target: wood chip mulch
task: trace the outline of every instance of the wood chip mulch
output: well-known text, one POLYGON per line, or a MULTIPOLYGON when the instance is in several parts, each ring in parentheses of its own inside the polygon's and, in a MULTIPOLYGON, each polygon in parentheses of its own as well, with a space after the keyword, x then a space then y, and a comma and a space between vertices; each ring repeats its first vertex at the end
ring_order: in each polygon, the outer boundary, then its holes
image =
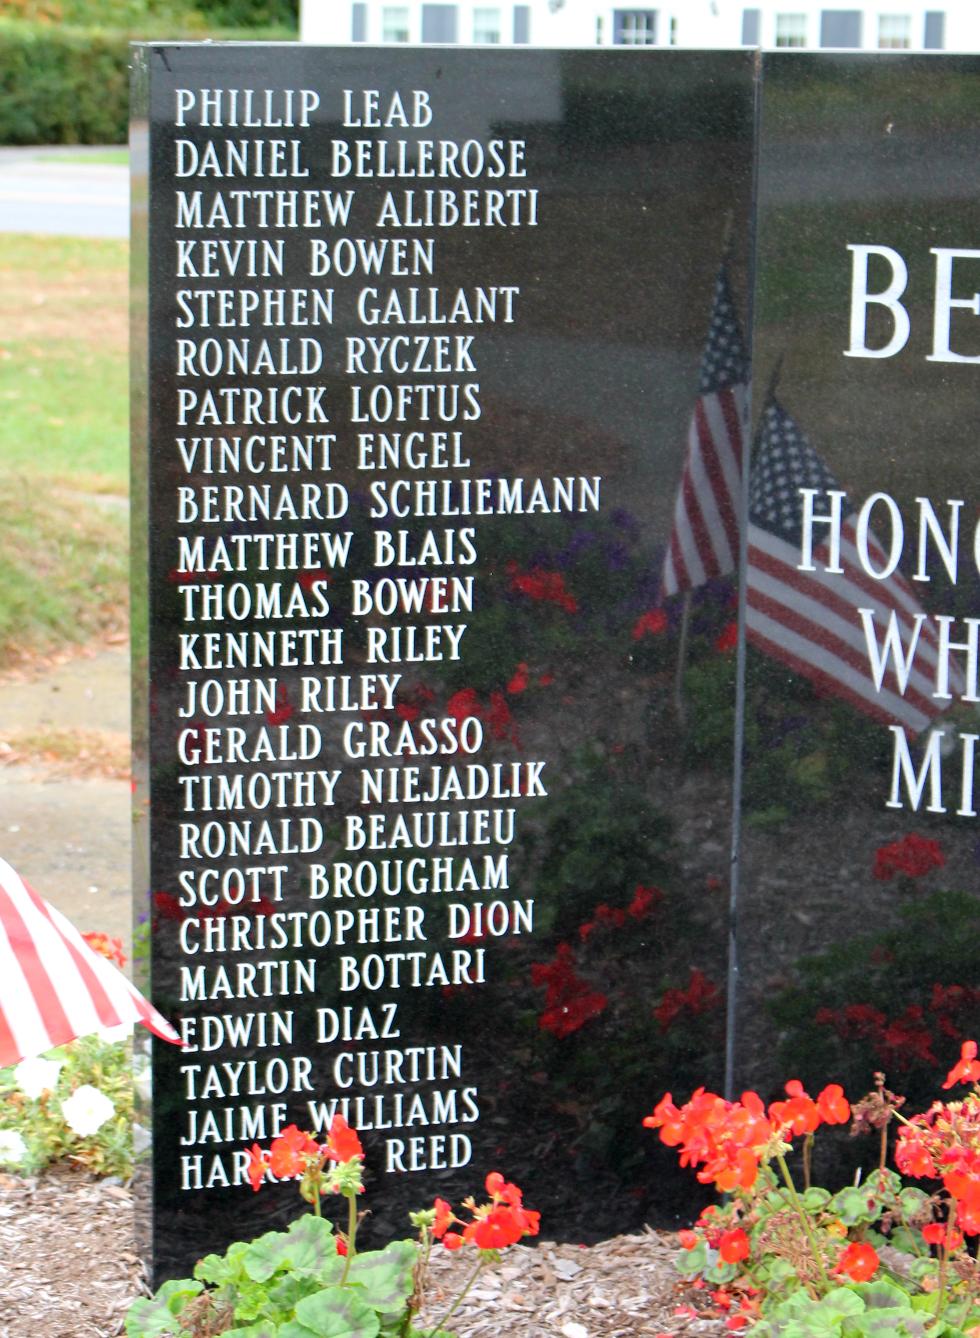
MULTIPOLYGON (((116 1338, 124 1332, 124 1315, 131 1301, 144 1290, 143 1271, 134 1243, 132 1194, 126 1187, 57 1167, 36 1179, 0 1174, 0 1338, 116 1338)), ((697 1312, 705 1307, 704 1295, 680 1288, 672 1264, 676 1246, 670 1236, 648 1231, 587 1247, 543 1242, 535 1248, 518 1246, 505 1253, 498 1267, 485 1269, 447 1326, 462 1338, 718 1338, 726 1332, 723 1321, 697 1312)), ((424 1329, 440 1321, 472 1268, 472 1257, 436 1248, 433 1253, 425 1306, 417 1324, 424 1329)))

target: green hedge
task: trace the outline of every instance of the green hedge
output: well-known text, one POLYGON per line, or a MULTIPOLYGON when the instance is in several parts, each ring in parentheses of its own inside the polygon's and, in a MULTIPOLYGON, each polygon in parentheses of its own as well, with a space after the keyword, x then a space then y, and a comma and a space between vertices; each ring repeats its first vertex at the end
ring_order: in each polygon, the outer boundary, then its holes
MULTIPOLYGON (((169 31, 153 34, 76 28, 0 20, 0 144, 123 144, 128 139, 130 42, 134 40, 188 40, 188 34, 169 31)), ((296 35, 285 29, 248 29, 194 34, 192 40, 206 36, 219 40, 289 40, 296 35)))

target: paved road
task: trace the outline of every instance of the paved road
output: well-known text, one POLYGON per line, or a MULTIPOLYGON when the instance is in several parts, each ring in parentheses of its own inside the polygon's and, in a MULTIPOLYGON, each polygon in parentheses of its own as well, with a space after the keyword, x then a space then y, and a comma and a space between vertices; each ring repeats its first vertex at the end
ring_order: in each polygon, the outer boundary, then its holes
POLYGON ((126 238, 129 233, 129 173, 127 167, 85 161, 92 151, 32 148, 22 149, 0 148, 0 231, 109 238, 126 238))

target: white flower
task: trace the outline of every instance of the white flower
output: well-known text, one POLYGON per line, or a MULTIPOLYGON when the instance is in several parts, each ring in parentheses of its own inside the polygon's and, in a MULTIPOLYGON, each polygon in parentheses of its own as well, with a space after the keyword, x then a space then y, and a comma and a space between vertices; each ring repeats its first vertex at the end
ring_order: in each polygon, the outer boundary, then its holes
POLYGON ((133 1024, 129 1022, 106 1028, 102 1028, 96 1033, 104 1043, 113 1044, 125 1041, 132 1035, 133 1024))
POLYGON ((0 1130, 0 1165, 14 1165, 22 1163, 27 1157, 27 1146, 21 1135, 14 1130, 0 1130))
POLYGON ((30 1100, 37 1100, 45 1090, 51 1091, 55 1090, 63 1062, 36 1057, 23 1060, 14 1069, 14 1078, 17 1085, 30 1100))
POLYGON ((86 1137, 95 1133, 115 1112, 114 1103, 96 1088, 89 1084, 83 1084, 76 1089, 72 1096, 62 1102, 62 1113, 66 1123, 78 1137, 86 1137))

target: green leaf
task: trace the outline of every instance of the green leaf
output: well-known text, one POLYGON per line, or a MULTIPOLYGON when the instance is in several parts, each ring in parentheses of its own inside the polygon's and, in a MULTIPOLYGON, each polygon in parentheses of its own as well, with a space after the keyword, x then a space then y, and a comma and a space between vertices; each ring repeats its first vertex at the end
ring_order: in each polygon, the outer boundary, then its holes
POLYGON ((414 1242, 406 1240, 395 1240, 381 1251, 355 1255, 348 1274, 348 1282, 360 1284, 363 1289, 363 1300, 383 1314, 402 1313, 414 1286, 414 1269, 419 1253, 414 1242))
POLYGON ((244 1270, 250 1278, 257 1282, 265 1282, 280 1271, 296 1270, 319 1274, 326 1264, 337 1262, 336 1247, 330 1223, 324 1219, 307 1214, 293 1222, 286 1232, 268 1232, 247 1246, 243 1259, 244 1270))
POLYGON ((831 1195, 829 1191, 822 1187, 816 1186, 812 1186, 803 1193, 802 1197, 802 1201, 805 1208, 810 1211, 815 1211, 825 1206, 831 1200, 831 1195))
POLYGON ((708 1265, 708 1249, 706 1241, 700 1240, 696 1246, 690 1250, 683 1250, 675 1257, 674 1264, 676 1271, 686 1278, 702 1273, 708 1265))
POLYGON ((224 1333, 223 1338, 278 1338, 281 1331, 277 1325, 268 1321, 245 1327, 237 1327, 224 1333))
POLYGON ((282 1312, 282 1317, 291 1316, 297 1302, 321 1289, 324 1283, 315 1276, 311 1277, 291 1272, 273 1281, 265 1290, 271 1304, 282 1312))
POLYGON ((837 1193, 831 1201, 831 1207, 845 1225, 850 1226, 875 1221, 881 1214, 881 1202, 869 1187, 848 1186, 837 1193))
POLYGON ((831 1290, 819 1303, 840 1316, 853 1316, 861 1313, 865 1308, 865 1301, 853 1289, 846 1287, 841 1287, 831 1290))
POLYGON ((885 1279, 880 1279, 872 1282, 859 1284, 860 1295, 868 1309, 879 1309, 885 1307, 904 1309, 908 1309, 910 1305, 910 1299, 908 1293, 885 1279))
MULTIPOLYGON (((310 1329, 319 1338, 377 1338, 380 1331, 380 1320, 375 1310, 347 1288, 330 1287, 299 1302, 296 1307, 296 1321, 310 1329)), ((279 1338, 283 1338, 282 1327, 279 1338)))
POLYGON ((192 1279, 179 1279, 165 1282, 151 1299, 139 1298, 130 1308, 126 1315, 125 1330, 129 1338, 161 1338, 165 1335, 179 1335, 184 1327, 175 1323, 175 1319, 189 1300, 203 1291, 203 1284, 192 1279))
POLYGON ((229 1247, 224 1256, 209 1254, 198 1262, 194 1271, 194 1276, 204 1282, 219 1286, 226 1284, 237 1284, 245 1278, 243 1258, 249 1248, 245 1242, 235 1242, 229 1247))
POLYGON ((912 1185, 900 1191, 899 1202, 903 1215, 908 1218, 921 1216, 930 1210, 930 1197, 923 1191, 912 1185))

